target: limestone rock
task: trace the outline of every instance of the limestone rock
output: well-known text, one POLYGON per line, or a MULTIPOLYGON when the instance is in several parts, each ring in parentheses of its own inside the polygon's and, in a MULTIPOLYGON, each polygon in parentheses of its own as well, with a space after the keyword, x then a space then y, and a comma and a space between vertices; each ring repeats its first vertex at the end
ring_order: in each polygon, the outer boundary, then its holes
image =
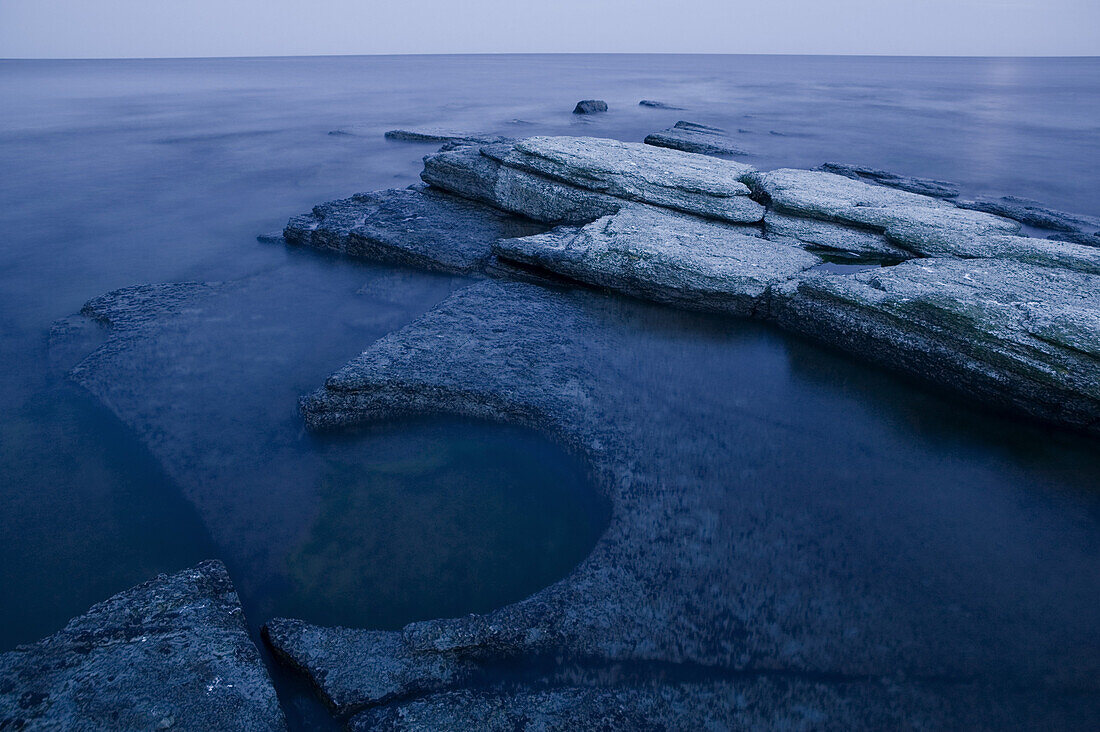
POLYGON ((607 216, 578 229, 564 227, 541 235, 497 241, 493 251, 502 259, 549 270, 572 279, 646 299, 692 309, 710 310, 748 316, 762 306, 761 300, 769 285, 789 278, 821 262, 817 257, 801 249, 743 233, 738 227, 679 214, 640 204, 629 204, 614 215, 607 216))
POLYGON ((996 405, 1100 434, 1100 276, 1003 259, 974 260, 922 259, 850 276, 812 275, 778 287, 775 315, 784 327, 925 380, 970 394, 996 405))
POLYGON ((864 180, 899 189, 927 196, 942 198, 953 198, 958 196, 960 192, 958 184, 944 181, 901 175, 874 168, 829 162, 822 165, 821 169, 828 172, 859 180, 864 180))
POLYGON ((0 728, 85 730, 134 729, 283 730, 286 725, 268 674, 245 626, 240 603, 223 564, 214 560, 170 576, 164 575, 116 595, 88 610, 53 636, 0 655, 0 728))
POLYGON ((601 100, 583 100, 578 102, 573 111, 574 114, 590 114, 608 112, 608 106, 606 102, 601 100))
POLYGON ((662 131, 648 135, 644 140, 645 144, 695 153, 710 155, 747 155, 746 151, 736 145, 722 129, 684 121, 679 121, 673 126, 662 131))
POLYGON ((1071 213, 1051 208, 1040 202, 1029 199, 1012 196, 1004 196, 999 198, 983 197, 970 201, 959 201, 958 205, 963 208, 986 212, 1013 219, 1030 226, 1043 229, 1066 232, 1080 232, 1089 227, 1100 227, 1100 218, 1071 213))

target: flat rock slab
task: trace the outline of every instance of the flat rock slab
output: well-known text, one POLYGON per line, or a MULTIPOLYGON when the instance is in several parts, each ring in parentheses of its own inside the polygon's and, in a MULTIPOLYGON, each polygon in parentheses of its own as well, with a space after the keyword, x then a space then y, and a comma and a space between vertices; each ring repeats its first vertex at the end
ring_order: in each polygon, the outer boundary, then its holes
POLYGON ((682 110, 683 108, 659 101, 655 100, 641 100, 638 105, 644 107, 668 110, 682 110))
POLYGON ((889 242, 884 235, 865 229, 852 227, 821 220, 788 215, 770 209, 764 216, 765 234, 769 240, 797 244, 803 247, 861 258, 907 259, 913 257, 912 253, 889 242))
POLYGON ((467 200, 436 191, 413 189, 396 189, 374 193, 364 193, 318 206, 309 214, 292 218, 283 233, 286 243, 340 252, 349 256, 455 273, 470 273, 482 269, 490 256, 491 243, 500 237, 519 236, 543 230, 539 226, 467 200))
POLYGON ((1043 229, 1066 232, 1081 232, 1088 228, 1100 228, 1100 218, 1071 213, 1051 208, 1038 201, 1012 196, 1005 196, 1000 198, 984 197, 967 201, 959 201, 957 205, 963 208, 986 212, 1013 219, 1030 226, 1043 229))
MULTIPOLYGON (((1031 593, 1028 564, 1051 548, 1005 540, 997 511, 945 524, 971 496, 969 487, 928 485, 924 491, 890 490, 927 466, 904 439, 893 441, 882 456, 845 432, 812 426, 806 416, 840 409, 815 382, 799 393, 802 410, 781 414, 739 358, 769 370, 789 368, 785 361, 761 365, 753 348, 728 349, 738 325, 723 321, 704 336, 692 315, 613 298, 587 290, 560 291, 524 284, 486 281, 460 291, 415 323, 381 339, 302 402, 311 429, 334 429, 414 414, 453 413, 527 425, 561 440, 588 459, 594 486, 612 501, 611 523, 589 556, 565 578, 528 598, 485 615, 416 622, 397 632, 319 627, 288 619, 269 622, 267 635, 279 654, 305 673, 337 709, 349 714, 380 706, 360 720, 416 729, 416 720, 449 706, 506 722, 522 715, 592 728, 621 700, 625 725, 673 698, 679 711, 655 711, 658 721, 733 720, 755 708, 771 719, 796 719, 811 709, 816 728, 901 719, 883 726, 960 727, 973 717, 966 709, 1004 709, 1024 726, 1056 723, 1067 710, 1084 718, 1097 714, 1100 659, 1082 639, 1095 624, 1097 611, 1090 599, 1063 605, 1042 588, 1031 593), (693 679, 714 684, 710 703, 684 710, 705 697, 681 687, 693 679), (811 465, 803 456, 823 454, 831 459, 811 465), (632 699, 629 685, 649 686, 632 699), (1014 600, 988 590, 992 582, 1014 600), (928 553, 929 543, 952 550, 928 553), (1043 700, 1027 708, 1024 697, 1043 700), (873 679, 896 680, 882 688, 873 679), (969 693, 973 704, 955 703, 969 693)), ((1082 544, 1059 533, 1056 576, 1043 571, 1036 587, 1094 581, 1095 554, 1073 560, 1082 544)), ((1004 505, 1008 512, 1035 521, 1034 508, 1004 505)))
POLYGON ((748 316, 765 308, 764 295, 769 287, 820 263, 821 259, 803 249, 745 234, 744 228, 697 218, 638 204, 629 204, 617 213, 577 229, 564 228, 529 237, 498 241, 493 250, 501 259, 541 268, 579 281, 645 299, 689 308, 748 316))
POLYGON ((960 190, 957 184, 945 181, 902 175, 883 170, 868 167, 829 162, 822 165, 821 170, 858 180, 862 180, 923 195, 940 198, 953 198, 959 196, 960 190))
POLYGON ((646 145, 599 138, 562 136, 525 138, 506 148, 484 148, 483 152, 494 157, 503 165, 584 189, 626 200, 647 203, 701 216, 737 223, 754 223, 762 220, 764 211, 762 206, 749 198, 749 188, 738 179, 754 169, 736 162, 646 145))
POLYGON ((886 365, 977 396, 985 401, 1100 434, 1100 276, 1004 260, 922 259, 850 276, 812 275, 780 287, 776 299, 776 315, 782 326, 886 365))
POLYGON ((684 121, 680 121, 671 127, 659 132, 648 135, 644 140, 645 144, 689 152, 710 155, 726 155, 735 156, 748 154, 745 150, 736 146, 723 129, 684 121))
POLYGON ((284 718, 266 670, 246 628, 240 603, 223 564, 212 560, 170 576, 165 575, 111 597, 70 622, 63 630, 37 643, 0 655, 0 729, 114 730, 285 730, 284 718))
POLYGON ((500 136, 472 134, 435 128, 418 128, 416 129, 395 129, 387 131, 384 135, 386 139, 409 142, 457 145, 471 145, 509 142, 510 138, 500 136))

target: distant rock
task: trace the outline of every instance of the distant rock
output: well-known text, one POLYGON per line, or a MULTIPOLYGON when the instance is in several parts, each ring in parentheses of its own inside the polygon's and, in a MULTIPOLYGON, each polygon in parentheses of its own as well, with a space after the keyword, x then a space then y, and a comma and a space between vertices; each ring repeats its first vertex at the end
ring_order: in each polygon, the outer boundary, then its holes
POLYGON ((983 197, 970 201, 960 201, 956 204, 963 208, 986 212, 1006 217, 1037 228, 1063 232, 1078 233, 1085 227, 1100 227, 1100 218, 1070 213, 1051 208, 1037 201, 1013 196, 1004 196, 999 198, 983 197))
POLYGON ((859 180, 866 180, 883 185, 923 195, 942 198, 953 198, 958 196, 960 191, 957 184, 949 182, 895 174, 887 171, 866 167, 835 163, 825 163, 820 167, 824 171, 859 180))
POLYGON ((263 243, 274 244, 285 243, 282 231, 275 231, 273 232, 269 232, 257 235, 256 239, 258 242, 263 243))
POLYGON ((536 236, 498 241, 493 250, 503 260, 546 269, 571 279, 650 300, 684 307, 749 316, 763 307, 762 299, 768 287, 820 263, 820 259, 805 250, 743 233, 746 228, 682 215, 639 204, 628 204, 612 216, 605 217, 580 228, 561 228, 536 236))
POLYGON ((164 575, 107 599, 73 620, 61 631, 36 643, 0 655, 0 729, 115 730, 150 730, 154 729, 259 731, 286 729, 283 715, 263 662, 246 629, 239 600, 223 564, 214 560, 170 576, 164 575))
POLYGON ((491 243, 498 238, 541 232, 542 227, 504 214, 494 209, 434 190, 396 189, 372 193, 358 194, 349 198, 318 205, 311 213, 290 219, 283 235, 287 243, 340 252, 349 256, 394 263, 447 272, 466 273, 480 270, 489 258, 491 243))
POLYGON ((673 126, 662 131, 648 135, 644 140, 645 144, 707 155, 748 155, 745 150, 735 145, 722 129, 684 121, 679 121, 673 126))
POLYGON ((395 129, 387 131, 384 135, 386 139, 410 142, 457 145, 465 145, 486 144, 509 141, 510 138, 499 136, 470 134, 446 130, 430 128, 423 129, 395 129))
POLYGON ((1100 313, 1096 301, 1100 276, 1008 260, 917 259, 894 266, 847 276, 811 275, 778 286, 774 301, 777 320, 784 327, 878 363, 978 397, 986 402, 1097 433, 1100 429, 1100 313))
POLYGON ((602 113, 608 111, 608 106, 606 102, 601 100, 583 100, 578 102, 573 111, 574 114, 585 114, 602 113))
POLYGON ((682 107, 674 106, 663 102, 651 100, 641 100, 638 106, 668 110, 682 110, 682 107))

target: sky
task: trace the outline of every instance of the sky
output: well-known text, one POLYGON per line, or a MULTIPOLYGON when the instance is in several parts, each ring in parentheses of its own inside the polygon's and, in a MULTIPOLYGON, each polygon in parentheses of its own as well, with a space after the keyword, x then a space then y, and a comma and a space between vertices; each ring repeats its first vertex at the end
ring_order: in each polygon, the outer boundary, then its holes
POLYGON ((0 0, 0 58, 98 58, 358 54, 567 52, 873 54, 902 55, 1100 55, 1100 0, 541 0, 221 0, 0 0))

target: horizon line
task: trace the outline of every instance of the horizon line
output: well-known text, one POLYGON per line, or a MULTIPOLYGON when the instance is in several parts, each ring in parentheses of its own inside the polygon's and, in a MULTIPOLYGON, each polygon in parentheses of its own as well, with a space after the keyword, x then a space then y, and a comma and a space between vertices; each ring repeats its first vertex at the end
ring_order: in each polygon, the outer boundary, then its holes
POLYGON ((988 54, 893 54, 871 53, 797 53, 775 52, 745 53, 721 52, 680 52, 668 51, 646 52, 588 52, 582 51, 550 52, 480 51, 474 52, 414 53, 410 52, 378 53, 263 54, 259 55, 136 56, 40 57, 0 57, 0 62, 9 61, 144 61, 167 60, 228 60, 318 58, 357 58, 453 56, 773 56, 798 57, 927 59, 932 58, 955 59, 1100 59, 1100 54, 1024 54, 1018 55, 988 54))

